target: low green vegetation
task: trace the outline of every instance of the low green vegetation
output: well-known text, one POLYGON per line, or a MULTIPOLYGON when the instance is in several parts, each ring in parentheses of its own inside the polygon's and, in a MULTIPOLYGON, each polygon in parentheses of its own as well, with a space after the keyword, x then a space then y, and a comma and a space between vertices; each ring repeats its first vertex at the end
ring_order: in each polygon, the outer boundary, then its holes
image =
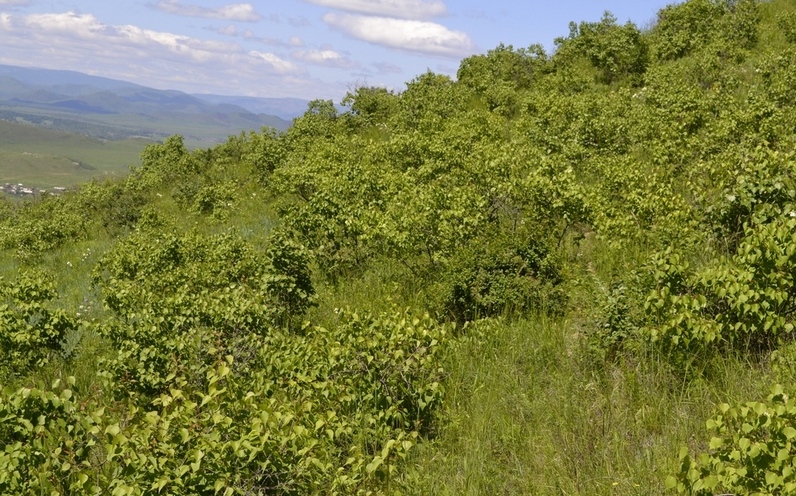
POLYGON ((138 166, 122 179, 88 181, 69 194, 23 203, 0 202, 0 381, 0 494, 406 494, 788 495, 796 489, 796 333, 796 68, 796 7, 786 0, 692 0, 664 8, 649 30, 618 22, 608 13, 598 22, 573 23, 550 55, 537 45, 525 49, 503 46, 462 61, 457 80, 429 72, 411 80, 402 94, 366 86, 351 91, 341 112, 329 101, 314 101, 289 130, 242 133, 211 149, 189 150, 180 135, 145 147, 138 166))
POLYGON ((69 187, 97 178, 125 176, 131 165, 140 164, 140 155, 144 148, 153 141, 146 139, 130 139, 114 141, 106 141, 70 133, 43 129, 28 125, 4 121, 0 120, 0 187, 5 183, 15 184, 20 183, 36 188, 69 187))

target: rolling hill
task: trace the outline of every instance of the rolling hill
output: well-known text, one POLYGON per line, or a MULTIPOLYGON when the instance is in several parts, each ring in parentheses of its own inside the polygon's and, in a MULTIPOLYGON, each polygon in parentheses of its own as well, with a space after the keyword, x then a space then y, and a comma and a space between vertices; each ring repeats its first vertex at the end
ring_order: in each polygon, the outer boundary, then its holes
POLYGON ((188 144, 195 147, 212 145, 223 141, 230 135, 267 126, 282 130, 290 126, 289 118, 301 113, 303 102, 294 100, 269 99, 265 103, 251 98, 221 97, 204 98, 172 90, 159 90, 131 83, 69 71, 61 71, 0 65, 0 119, 111 140, 141 137, 159 140, 176 133, 182 134, 188 144), (280 116, 262 112, 263 109, 274 109, 280 116))

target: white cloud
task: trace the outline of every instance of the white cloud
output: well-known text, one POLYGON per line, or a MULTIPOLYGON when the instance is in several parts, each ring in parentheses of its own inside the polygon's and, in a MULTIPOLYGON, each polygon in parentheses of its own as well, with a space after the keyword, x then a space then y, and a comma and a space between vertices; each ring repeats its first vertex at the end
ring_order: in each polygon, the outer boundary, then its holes
POLYGON ((0 13, 0 31, 8 31, 13 29, 12 18, 10 14, 6 13, 0 13))
POLYGON ((0 13, 0 62, 5 64, 74 70, 125 80, 159 88, 176 88, 188 91, 234 94, 266 92, 266 96, 282 96, 315 97, 329 92, 320 82, 309 78, 305 70, 293 62, 273 53, 245 50, 237 42, 202 39, 165 32, 144 29, 137 26, 104 24, 91 14, 61 13, 22 15, 0 13))
POLYGON ((297 51, 292 53, 293 58, 302 62, 329 67, 348 69, 356 68, 359 65, 354 61, 333 50, 307 50, 305 51, 297 51))
POLYGON ((238 30, 236 25, 232 24, 231 24, 227 26, 219 29, 216 31, 220 34, 230 36, 237 36, 238 34, 238 30))
POLYGON ((446 14, 447 10, 443 0, 303 0, 309 3, 348 11, 374 15, 410 19, 425 19, 446 14))
MULTIPOLYGON (((205 62, 224 57, 241 50, 236 44, 210 40, 201 40, 181 35, 144 29, 131 25, 116 26, 103 24, 90 14, 68 13, 34 14, 19 18, 20 22, 17 26, 12 18, 1 24, 4 29, 19 27, 26 29, 33 39, 47 39, 54 41, 60 38, 68 45, 70 41, 78 46, 87 42, 95 43, 99 53, 108 49, 121 50, 127 49, 142 50, 149 50, 152 55, 174 57, 193 62, 205 62)), ((56 50, 62 45, 53 43, 49 50, 56 50)))
POLYGON ((234 25, 229 25, 225 27, 217 29, 212 29, 212 31, 222 35, 241 38, 248 42, 255 42, 267 45, 288 48, 295 48, 304 46, 304 42, 298 37, 294 36, 286 41, 275 38, 257 36, 253 31, 249 30, 241 31, 234 25))
POLYGON ((287 74, 299 72, 297 67, 292 63, 282 59, 275 54, 256 51, 250 51, 249 56, 259 60, 261 60, 272 66, 279 74, 287 74))
POLYGON ((29 5, 31 1, 27 0, 0 0, 0 5, 15 6, 22 6, 29 5))
POLYGON ((441 56, 458 57, 469 55, 475 51, 474 44, 466 33, 459 31, 452 31, 438 23, 346 14, 328 13, 322 18, 328 25, 342 31, 352 37, 372 43, 401 50, 441 56))
POLYGON ((180 0, 161 0, 152 6, 158 10, 168 13, 188 17, 211 18, 233 21, 248 22, 255 22, 262 19, 262 15, 256 12, 255 7, 249 3, 243 3, 229 4, 216 9, 212 9, 190 4, 182 4, 180 0))

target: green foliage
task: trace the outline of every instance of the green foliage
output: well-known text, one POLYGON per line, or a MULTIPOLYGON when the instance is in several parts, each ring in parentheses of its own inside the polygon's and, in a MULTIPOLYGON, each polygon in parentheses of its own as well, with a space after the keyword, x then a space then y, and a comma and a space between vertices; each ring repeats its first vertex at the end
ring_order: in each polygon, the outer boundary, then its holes
POLYGON ((407 89, 402 93, 401 104, 397 113, 398 123, 405 129, 414 129, 423 133, 432 133, 447 119, 469 109, 471 94, 465 86, 455 84, 450 77, 429 71, 419 76, 407 83, 407 89))
MULTIPOLYGON (((5 447, 0 453, 0 490, 5 494, 97 494, 99 489, 93 476, 100 474, 99 467, 91 467, 97 449, 101 444, 101 432, 99 424, 103 415, 102 408, 93 413, 83 412, 80 404, 76 401, 72 390, 61 387, 61 380, 56 380, 50 389, 24 388, 15 391, 5 390, 0 397, 0 436, 5 447)), ((66 383, 74 386, 74 377, 69 377, 66 383)))
POLYGON ((671 351, 695 351, 702 347, 722 345, 746 350, 772 346, 781 336, 790 334, 794 330, 793 311, 796 306, 796 219, 788 215, 764 225, 753 225, 747 229, 735 255, 729 259, 720 259, 718 264, 693 272, 676 255, 668 254, 653 260, 654 276, 657 282, 645 305, 652 324, 647 330, 651 339, 671 351))
POLYGON ((13 249, 20 258, 27 259, 40 257, 44 253, 57 248, 67 243, 77 241, 86 235, 86 219, 84 214, 76 209, 70 198, 56 197, 51 197, 38 202, 28 203, 15 210, 4 221, 0 220, 0 249, 13 249))
POLYGON ((704 48, 715 40, 723 38, 731 42, 733 46, 748 49, 757 42, 759 15, 757 2, 753 0, 692 0, 684 3, 670 5, 659 11, 656 25, 652 32, 650 44, 652 54, 660 60, 668 60, 677 59, 704 48))
POLYGON ((286 149, 299 154, 313 148, 312 143, 321 142, 332 137, 334 133, 335 125, 338 120, 338 112, 331 100, 313 100, 308 105, 308 109, 301 117, 294 119, 293 125, 284 135, 286 149))
POLYGON ((498 238, 489 242, 477 238, 468 246, 459 250, 455 258, 451 260, 441 282, 432 289, 439 302, 435 304, 440 314, 453 320, 460 324, 478 318, 500 315, 504 313, 560 313, 565 305, 565 296, 558 286, 563 280, 560 264, 550 248, 517 232, 512 239, 498 238))
POLYGON ((667 486, 675 488, 679 494, 702 495, 712 495, 720 493, 747 494, 788 494, 796 490, 796 427, 796 405, 780 385, 772 387, 772 393, 765 402, 749 402, 733 407, 725 403, 719 406, 719 413, 707 421, 707 430, 712 436, 709 444, 710 450, 692 459, 687 448, 682 449, 680 455, 680 469, 676 476, 670 476, 667 480, 667 486))
POLYGON ((796 210, 796 182, 794 176, 794 160, 796 156, 793 152, 783 153, 775 151, 756 149, 744 162, 729 180, 729 184, 725 187, 721 198, 708 208, 708 219, 716 234, 717 239, 731 252, 735 251, 741 238, 748 227, 766 224, 782 216, 789 216, 792 211, 796 210))
POLYGON ((617 18, 606 11, 601 20, 595 23, 583 22, 579 24, 570 23, 570 37, 555 39, 558 46, 556 58, 565 59, 577 56, 585 57, 599 72, 601 81, 608 84, 629 77, 637 85, 646 69, 648 59, 646 41, 636 26, 629 22, 622 26, 617 25, 617 18))
POLYGON ((302 315, 314 302, 315 291, 312 282, 310 268, 310 256, 302 245, 280 232, 275 232, 271 237, 265 255, 269 263, 265 281, 268 291, 283 309, 281 315, 282 321, 302 315))
POLYGON ((611 288, 606 289, 603 302, 600 308, 600 315, 596 320, 594 328, 589 331, 586 336, 586 344, 589 351, 600 364, 616 360, 624 349, 626 343, 631 342, 635 336, 638 329, 628 297, 628 288, 622 284, 614 284, 611 288))
POLYGON ((285 145, 284 140, 280 140, 277 131, 272 129, 263 129, 261 133, 250 133, 245 144, 245 151, 242 158, 243 162, 247 164, 263 179, 267 178, 273 171, 282 165, 285 159, 285 145))
POLYGON ((182 374, 194 376, 203 374, 218 352, 213 350, 233 348, 251 334, 266 335, 272 327, 298 318, 311 305, 314 292, 306 266, 307 260, 300 247, 280 238, 274 240, 265 257, 258 254, 246 242, 229 235, 204 236, 194 233, 177 235, 156 231, 138 231, 102 259, 95 270, 94 281, 101 288, 105 305, 117 316, 116 320, 103 323, 100 330, 114 345, 119 354, 105 365, 108 375, 113 378, 120 393, 154 394, 164 389, 182 374))
POLYGON ((778 15, 777 19, 777 24, 783 33, 787 41, 792 44, 796 42, 796 12, 789 12, 778 15))
POLYGON ((492 111, 509 116, 515 113, 518 107, 518 97, 521 91, 531 87, 537 74, 546 70, 547 56, 541 46, 537 45, 532 46, 527 49, 521 48, 516 50, 511 46, 505 46, 501 44, 493 50, 489 50, 486 55, 474 55, 463 60, 456 75, 459 83, 470 88, 477 94, 483 98, 488 108, 492 111))
POLYGON ((218 357, 194 384, 179 376, 170 387, 142 406, 129 403, 115 412, 92 408, 91 399, 78 402, 70 389, 59 392, 29 388, 5 392, 0 399, 0 435, 10 442, 0 456, 0 489, 11 493, 37 490, 140 495, 162 490, 172 494, 275 494, 377 494, 381 483, 391 477, 419 436, 431 428, 442 396, 440 358, 447 332, 426 317, 421 319, 402 314, 375 316, 341 313, 341 325, 334 329, 315 329, 302 337, 276 331, 253 350, 255 366, 235 362, 232 356, 218 357))
POLYGON ((111 182, 107 181, 103 183, 93 182, 84 184, 80 189, 76 201, 82 210, 95 213, 100 219, 104 228, 111 232, 134 228, 141 215, 144 207, 150 199, 148 195, 133 186, 133 180, 111 182))
POLYGON ((237 186, 235 183, 229 182, 227 183, 204 186, 197 191, 193 203, 193 208, 198 212, 202 214, 211 214, 217 218, 222 218, 229 213, 227 209, 232 205, 235 198, 235 193, 237 186))
MULTIPOLYGON (((796 291, 796 227, 794 51, 787 46, 793 6, 782 0, 691 0, 661 9, 656 24, 643 31, 606 13, 600 21, 575 24, 549 57, 538 45, 523 50, 504 45, 462 61, 457 80, 430 71, 411 80, 403 93, 365 86, 350 90, 341 113, 331 101, 315 100, 289 130, 243 133, 212 149, 190 151, 179 135, 145 149, 140 167, 123 180, 89 184, 59 198, 0 204, 0 270, 5 277, 34 266, 53 275, 51 283, 34 275, 3 287, 0 342, 4 377, 24 386, 74 374, 80 399, 62 397, 61 386, 7 391, 1 399, 0 431, 18 436, 3 463, 16 464, 0 493, 121 494, 330 494, 447 493, 434 483, 438 464, 447 465, 453 494, 636 494, 664 489, 659 474, 671 471, 672 453, 719 397, 743 397, 771 380, 792 381, 796 291), (428 476, 404 478, 419 442, 428 476), (420 314, 426 311, 457 324, 453 339, 448 327, 420 314), (452 433, 461 439, 428 444, 426 437, 452 433), (95 319, 84 324, 69 316, 71 306, 95 319), (36 298, 10 288, 31 286, 46 297, 36 298), (427 485, 400 488, 395 481, 428 481, 427 485), (79 456, 61 446, 83 446, 79 456), (66 360, 45 362, 58 351, 66 360), (397 305, 409 310, 378 314, 397 305)), ((691 465, 675 484, 714 484, 713 475, 691 465)))
POLYGON ((142 165, 134 171, 141 177, 137 182, 144 188, 163 185, 186 176, 196 169, 196 162, 190 159, 190 155, 184 144, 184 138, 178 134, 165 139, 164 143, 147 146, 141 155, 142 165))
POLYGON ((759 2, 756 0, 734 0, 728 3, 729 14, 725 16, 724 23, 720 26, 723 38, 733 45, 742 49, 748 50, 754 47, 757 43, 759 39, 759 26, 761 19, 759 2))
POLYGON ((399 98, 391 91, 383 88, 375 87, 363 87, 355 88, 354 93, 348 92, 341 103, 345 106, 349 107, 351 115, 356 117, 356 122, 360 122, 367 126, 380 126, 384 127, 394 114, 397 109, 399 98))
POLYGON ((633 163, 627 159, 614 159, 596 160, 592 162, 593 169, 588 173, 602 176, 602 180, 582 195, 587 197, 586 203, 592 218, 592 224, 600 235, 616 245, 620 245, 626 242, 636 242, 646 237, 657 237, 665 239, 677 239, 682 237, 684 228, 688 226, 692 213, 683 197, 675 191, 674 185, 643 164, 633 163))
POLYGON ((79 321, 62 309, 52 309, 48 302, 58 297, 52 281, 39 272, 22 273, 14 282, 8 283, 0 279, 0 378, 25 376, 32 369, 40 367, 47 363, 54 352, 60 351, 62 341, 67 333, 77 329, 79 321))

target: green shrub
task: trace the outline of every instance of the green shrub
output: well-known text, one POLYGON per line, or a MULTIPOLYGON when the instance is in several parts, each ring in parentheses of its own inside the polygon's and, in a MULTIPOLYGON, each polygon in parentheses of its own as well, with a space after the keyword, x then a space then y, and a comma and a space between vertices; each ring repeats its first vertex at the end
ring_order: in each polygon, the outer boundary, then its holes
POLYGON ((787 12, 777 16, 777 24, 788 43, 796 43, 796 12, 787 12))
POLYGON ((634 320, 627 293, 627 288, 621 284, 614 284, 611 288, 606 290, 604 301, 601 305, 600 312, 593 327, 586 334, 586 346, 591 356, 596 359, 598 363, 612 362, 624 348, 626 342, 634 337, 639 326, 634 320))
POLYGON ((104 321, 98 330, 114 344, 117 356, 103 363, 107 376, 113 379, 118 393, 151 395, 161 391, 180 376, 200 377, 221 351, 234 349, 250 335, 267 335, 272 327, 286 325, 300 317, 313 301, 314 291, 309 276, 306 257, 300 246, 276 237, 264 257, 242 240, 229 235, 204 236, 194 233, 179 235, 153 230, 136 232, 103 257, 93 273, 94 282, 100 287, 105 305, 117 318, 104 321))
POLYGON ((796 305, 796 216, 788 214, 766 224, 748 226, 735 255, 728 259, 720 259, 717 264, 694 271, 675 254, 669 252, 654 259, 652 267, 657 286, 646 300, 645 307, 650 323, 644 330, 651 340, 670 352, 684 356, 701 349, 726 347, 748 351, 772 348, 781 338, 790 334, 794 328, 794 309, 796 305))
POLYGON ((544 243, 528 240, 517 234, 518 239, 510 239, 507 235, 488 242, 479 238, 466 247, 459 250, 449 263, 440 281, 434 289, 433 304, 441 315, 460 324, 481 317, 495 316, 507 312, 540 312, 560 313, 565 305, 564 292, 558 287, 563 279, 559 260, 544 243))
POLYGON ((707 221, 711 226, 719 243, 731 254, 736 250, 747 226, 764 224, 784 215, 789 216, 796 208, 796 176, 794 166, 796 154, 758 149, 741 166, 729 180, 729 184, 725 187, 721 198, 707 208, 707 221))
POLYGON ((61 350, 61 344, 67 333, 80 327, 78 319, 61 309, 52 309, 48 302, 58 297, 52 281, 40 273, 29 272, 21 274, 13 283, 7 283, 0 278, 0 378, 7 376, 23 376, 31 370, 47 363, 53 353, 61 350))
POLYGON ((651 36, 651 51, 658 60, 666 60, 680 58, 702 47, 716 35, 716 26, 725 13, 722 2, 710 0, 693 0, 682 3, 670 5, 659 11, 657 21, 651 36))
POLYGON ((727 404, 720 405, 718 414, 707 421, 707 429, 711 436, 709 451, 692 458, 687 448, 681 449, 679 473, 667 478, 667 486, 674 488, 681 494, 711 496, 717 494, 790 494, 796 491, 796 402, 786 394, 782 386, 776 385, 765 402, 750 402, 733 407, 727 404))
POLYGON ((269 129, 264 129, 259 133, 250 133, 245 142, 245 151, 242 158, 243 163, 247 164, 257 174, 259 179, 263 181, 270 176, 273 171, 282 166, 286 157, 286 153, 284 141, 275 129, 271 128, 269 129))
MULTIPOLYGON (((4 494, 120 494, 139 495, 161 493, 176 495, 231 494, 382 494, 419 437, 432 429, 443 397, 441 360, 448 332, 426 316, 417 319, 406 313, 373 315, 339 312, 340 324, 330 329, 314 328, 301 335, 275 330, 269 337, 252 341, 253 364, 240 363, 220 350, 210 351, 214 358, 198 378, 176 377, 168 388, 142 402, 123 401, 110 408, 99 408, 94 397, 80 397, 57 382, 50 388, 24 388, 0 393, 0 437, 5 444, 0 453, 0 491, 4 494)), ((152 352, 169 354, 167 340, 160 340, 152 352)))
MULTIPOLYGON (((24 388, 15 391, 5 390, 0 395, 0 437, 3 441, 3 448, 0 452, 0 494, 97 494, 99 489, 95 484, 101 468, 93 464, 102 439, 99 424, 103 414, 102 408, 92 413, 84 412, 70 389, 63 387, 57 379, 50 389, 24 388)), ((66 380, 68 386, 74 386, 74 376, 66 380)))
POLYGON ((206 185, 198 189, 193 199, 193 209, 201 214, 210 215, 220 219, 226 217, 229 213, 228 209, 233 204, 236 195, 237 185, 231 181, 226 183, 206 185))
POLYGON ((42 200, 31 202, 16 210, 15 215, 4 223, 0 223, 0 248, 16 250, 17 255, 23 258, 39 257, 46 252, 62 246, 67 243, 83 238, 87 232, 87 223, 86 214, 69 197, 48 197, 42 200))
POLYGON ((558 46, 556 59, 564 59, 579 55, 584 56, 599 72, 601 82, 608 84, 630 77, 631 84, 639 84, 648 62, 648 50, 646 40, 636 26, 629 22, 621 26, 617 24, 617 18, 606 11, 599 22, 570 23, 570 34, 568 38, 559 38, 555 41, 558 46))

